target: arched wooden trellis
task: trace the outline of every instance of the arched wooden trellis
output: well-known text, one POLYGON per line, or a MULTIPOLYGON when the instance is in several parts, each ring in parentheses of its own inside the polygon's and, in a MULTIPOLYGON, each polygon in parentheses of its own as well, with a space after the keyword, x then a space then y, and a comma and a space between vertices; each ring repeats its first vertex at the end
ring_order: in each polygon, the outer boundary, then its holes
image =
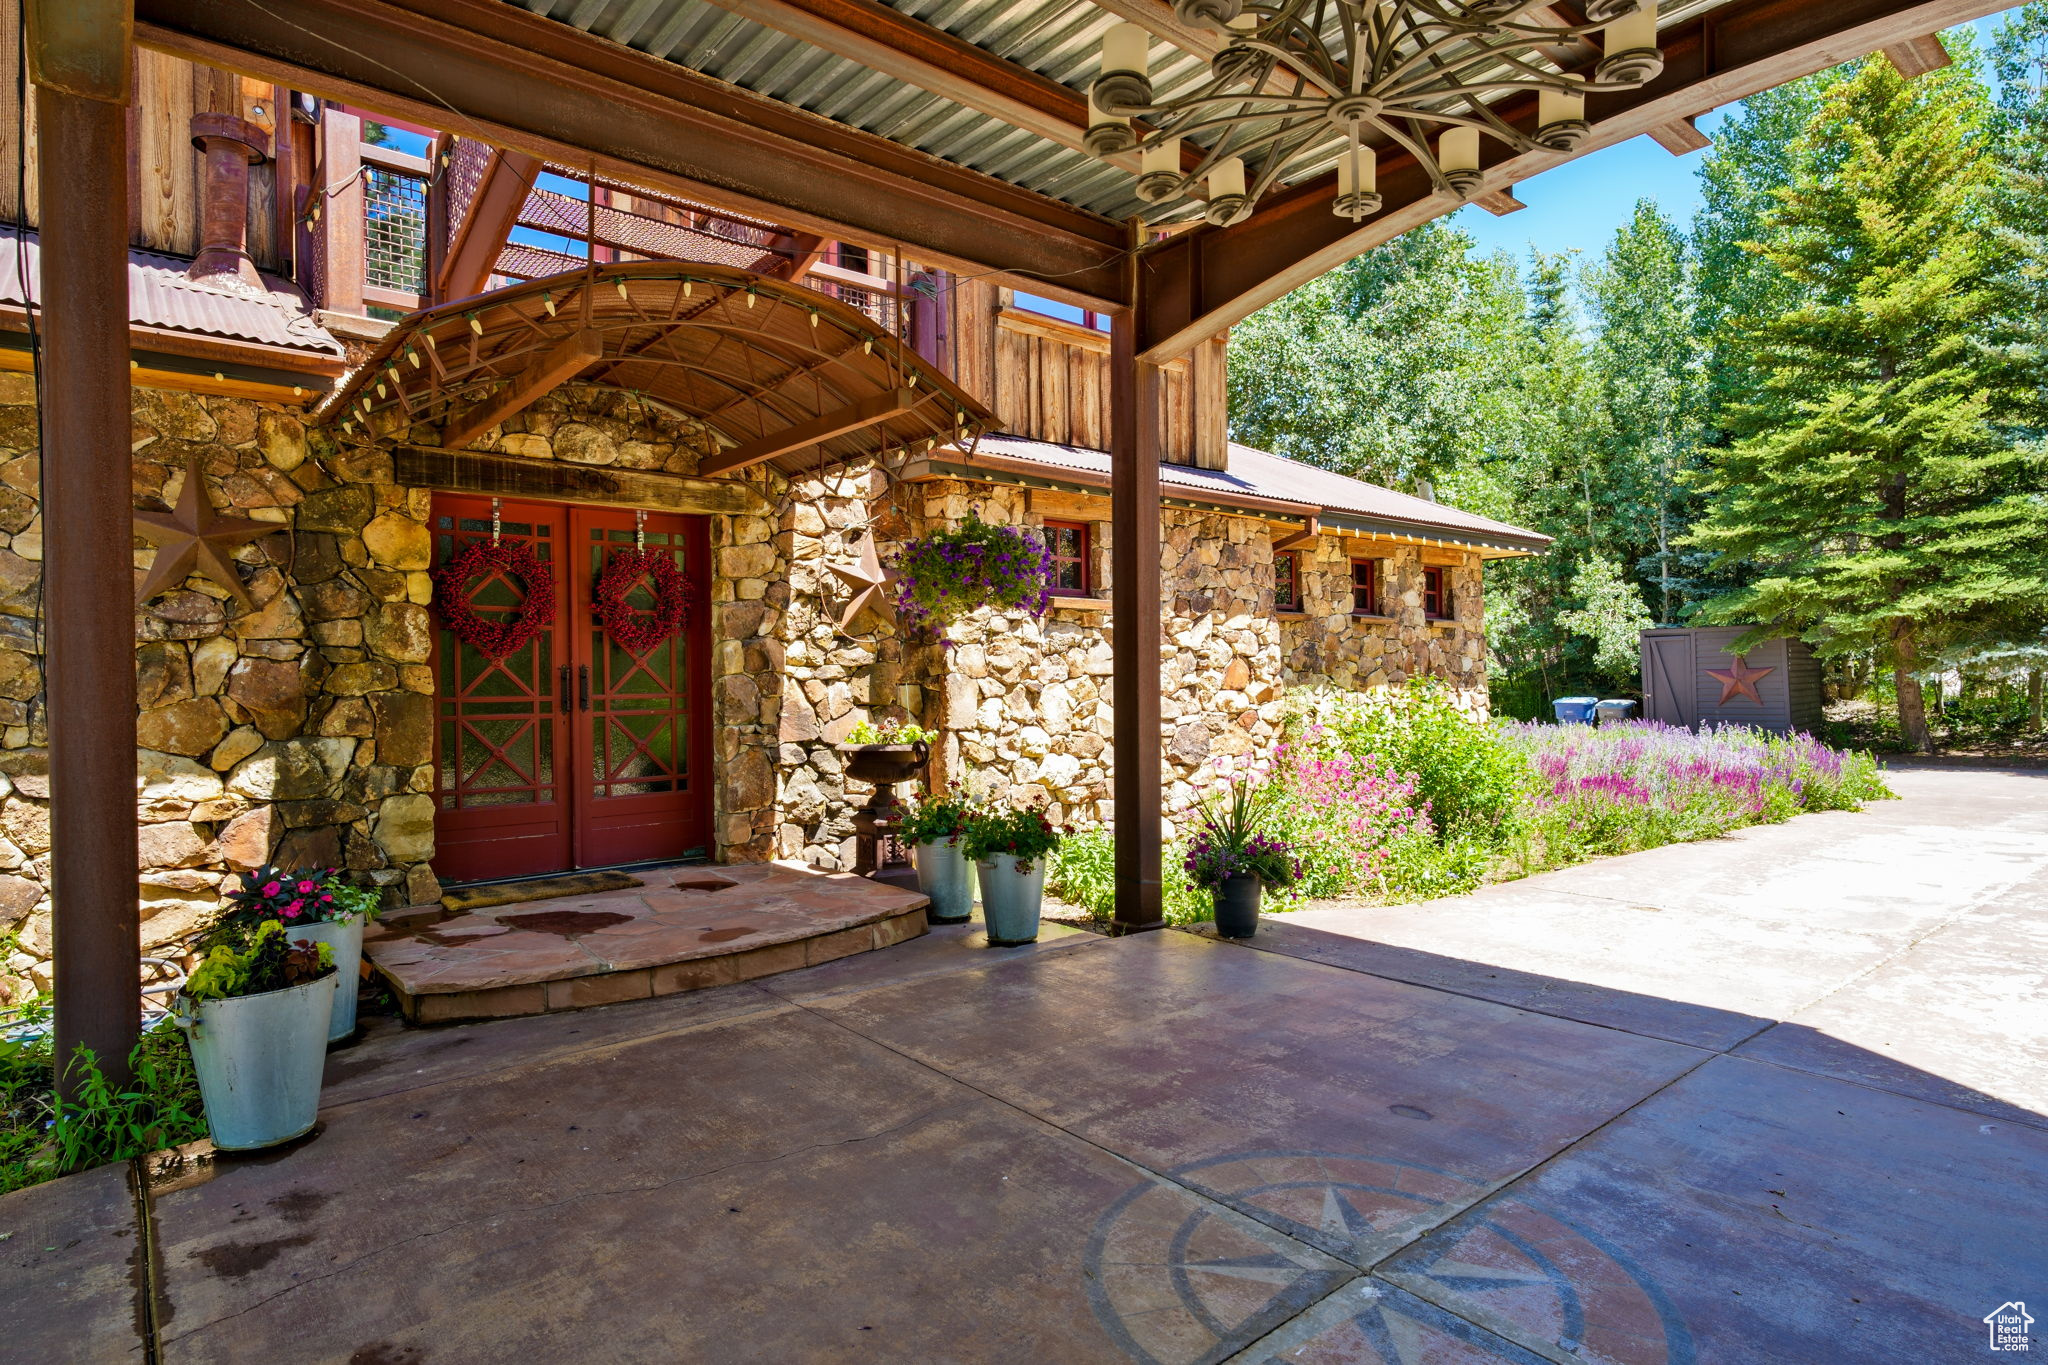
POLYGON ((706 424, 721 448, 703 460, 699 476, 727 474, 766 462, 791 475, 864 457, 902 458, 947 445, 967 445, 997 425, 994 415, 865 314, 839 301, 780 279, 711 264, 648 261, 597 266, 537 280, 415 313, 397 325, 366 361, 320 409, 317 418, 351 435, 402 439, 423 423, 439 427, 443 448, 462 449, 562 384, 597 385, 639 396, 706 424))

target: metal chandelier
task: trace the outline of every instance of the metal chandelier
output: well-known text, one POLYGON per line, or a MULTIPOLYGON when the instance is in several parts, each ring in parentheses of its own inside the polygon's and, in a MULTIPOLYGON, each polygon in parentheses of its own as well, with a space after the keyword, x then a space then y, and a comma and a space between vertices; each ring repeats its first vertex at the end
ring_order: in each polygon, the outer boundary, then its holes
POLYGON ((1586 23, 1563 22, 1548 3, 1530 0, 1174 0, 1177 18, 1225 37, 1205 80, 1182 95, 1155 103, 1147 58, 1152 35, 1135 24, 1115 24, 1104 37, 1100 72, 1091 89, 1087 150, 1100 157, 1138 153, 1137 195, 1162 205, 1204 189, 1207 221, 1221 226, 1240 221, 1272 184, 1335 165, 1339 177, 1334 212, 1355 222, 1378 212, 1377 145, 1404 148, 1424 168, 1438 192, 1469 200, 1481 187, 1480 137, 1492 136, 1519 151, 1573 151, 1591 132, 1583 110, 1586 94, 1637 88, 1662 72, 1655 0, 1586 0, 1586 23), (1531 137, 1494 114, 1487 100, 1521 91, 1538 93, 1538 128, 1531 137), (1590 78, 1560 71, 1556 56, 1586 45, 1596 34, 1602 54, 1590 78), (1202 149, 1194 168, 1184 166, 1183 139, 1202 149))

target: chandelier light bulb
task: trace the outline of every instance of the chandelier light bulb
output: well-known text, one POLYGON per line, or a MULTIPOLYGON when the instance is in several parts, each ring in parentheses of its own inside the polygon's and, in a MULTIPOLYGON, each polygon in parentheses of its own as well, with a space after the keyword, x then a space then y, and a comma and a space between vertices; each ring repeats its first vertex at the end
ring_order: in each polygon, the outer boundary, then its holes
POLYGON ((1483 180, 1479 165, 1479 131, 1476 127, 1449 127, 1438 137, 1437 152, 1439 165, 1446 183, 1460 198, 1469 199, 1479 192, 1483 180))
POLYGON ((1596 69, 1596 78, 1604 83, 1639 85, 1655 78, 1663 70, 1663 57, 1657 45, 1657 8, 1655 0, 1643 0, 1634 10, 1620 16, 1607 26, 1603 34, 1603 56, 1596 69))
POLYGON ((1151 105, 1152 93, 1149 78, 1149 57, 1150 35, 1144 28, 1132 23, 1117 23, 1107 30, 1102 41, 1100 73, 1092 89, 1093 98, 1102 110, 1128 116, 1131 110, 1151 105))
POLYGON ((1376 185, 1377 158, 1376 149, 1353 140, 1340 155, 1337 165, 1338 193, 1332 207, 1338 215, 1356 222, 1378 212, 1383 204, 1376 185))
POLYGON ((1092 92, 1088 98, 1089 122, 1083 141, 1085 150, 1091 155, 1105 159, 1131 151, 1136 147, 1137 141, 1128 116, 1110 114, 1102 110, 1092 92))
POLYGON ((1165 138, 1145 147, 1142 152, 1139 177, 1135 188, 1138 197, 1149 203, 1161 203, 1180 196, 1184 189, 1184 178, 1181 171, 1181 139, 1165 138))
POLYGON ((1246 174, 1244 160, 1239 157, 1227 157, 1218 161, 1207 174, 1206 185, 1209 197, 1206 218, 1212 225, 1227 226, 1240 220, 1249 214, 1250 205, 1246 192, 1246 174))
POLYGON ((1581 92, 1553 90, 1547 87, 1539 91, 1539 107, 1537 141, 1548 150, 1567 152, 1575 150, 1591 132, 1585 117, 1585 97, 1581 92))

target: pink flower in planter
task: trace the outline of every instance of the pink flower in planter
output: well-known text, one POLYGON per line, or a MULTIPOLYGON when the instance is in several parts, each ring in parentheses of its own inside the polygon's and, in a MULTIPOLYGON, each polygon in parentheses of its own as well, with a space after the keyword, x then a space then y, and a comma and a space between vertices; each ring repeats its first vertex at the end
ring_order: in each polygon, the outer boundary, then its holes
POLYGON ((301 912, 304 900, 293 900, 284 907, 282 913, 283 917, 287 919, 296 919, 301 912))
POLYGON ((317 884, 313 881, 309 879, 300 881, 295 889, 302 894, 309 894, 317 889, 317 884))
POLYGON ((266 883, 261 892, 266 896, 276 896, 282 891, 282 883, 277 881, 266 883))

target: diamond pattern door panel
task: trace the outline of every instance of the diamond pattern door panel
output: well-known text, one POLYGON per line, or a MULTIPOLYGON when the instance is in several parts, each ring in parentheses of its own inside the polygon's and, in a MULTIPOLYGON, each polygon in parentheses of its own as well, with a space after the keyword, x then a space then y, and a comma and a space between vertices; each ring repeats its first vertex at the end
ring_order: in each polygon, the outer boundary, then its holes
MULTIPOLYGON (((436 871, 443 880, 461 882, 559 870, 570 865, 573 810, 560 762, 569 738, 560 685, 569 651, 565 623, 570 596, 560 553, 568 530, 565 508, 507 501, 500 506, 499 537, 528 543, 538 559, 555 567, 556 624, 513 653, 496 659, 459 641, 446 629, 436 631, 436 871)), ((436 564, 443 563, 470 543, 493 535, 490 499, 437 494, 432 514, 436 564)), ((522 586, 497 574, 471 579, 466 594, 475 611, 487 620, 515 617, 523 606, 522 586)))
MULTIPOLYGON (((710 820, 708 678, 709 662, 709 523, 703 518, 648 513, 637 525, 634 512, 578 508, 571 512, 571 536, 577 547, 577 644, 578 692, 574 759, 580 809, 576 833, 578 866, 596 866, 692 856, 708 849, 710 820), (594 609, 595 586, 613 555, 637 546, 671 557, 689 586, 687 619, 682 630, 641 651, 630 650, 610 637, 594 609)), ((637 614, 652 616, 656 606, 652 584, 644 579, 624 600, 637 614)))

